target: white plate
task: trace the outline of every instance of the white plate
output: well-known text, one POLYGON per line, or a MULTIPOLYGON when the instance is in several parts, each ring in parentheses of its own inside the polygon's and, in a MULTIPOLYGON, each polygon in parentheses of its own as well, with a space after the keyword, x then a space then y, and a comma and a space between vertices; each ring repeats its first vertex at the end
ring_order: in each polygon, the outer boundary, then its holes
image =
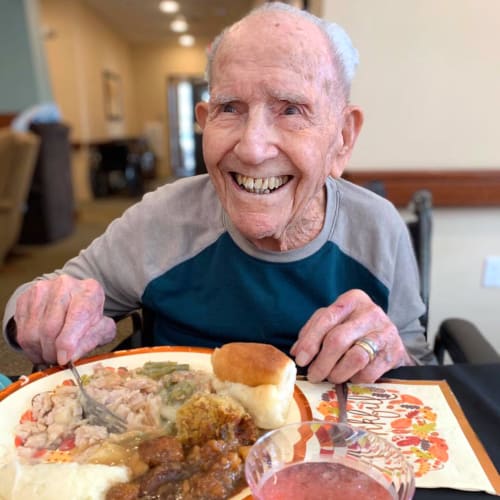
MULTIPOLYGON (((0 500, 11 500, 10 490, 7 485, 13 481, 11 477, 15 472, 13 464, 16 454, 14 443, 14 430, 22 414, 29 408, 32 398, 40 392, 51 390, 65 380, 72 377, 70 371, 58 368, 53 368, 42 372, 33 374, 21 381, 21 379, 0 392, 0 500)), ((76 363, 81 374, 92 373, 92 367, 100 362, 105 366, 135 368, 141 366, 148 361, 175 361, 181 363, 188 363, 191 369, 197 369, 212 372, 210 359, 211 349, 183 347, 162 347, 143 348, 127 351, 120 351, 88 358, 76 363)), ((306 398, 296 385, 294 396, 286 423, 312 419, 312 413, 306 398)), ((246 498, 250 493, 248 489, 233 498, 234 500, 246 498)))

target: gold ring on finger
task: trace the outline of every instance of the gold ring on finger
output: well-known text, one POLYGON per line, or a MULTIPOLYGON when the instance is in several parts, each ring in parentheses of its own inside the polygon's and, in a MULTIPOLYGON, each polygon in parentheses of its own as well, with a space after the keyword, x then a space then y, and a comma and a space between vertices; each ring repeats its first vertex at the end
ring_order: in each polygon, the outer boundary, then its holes
POLYGON ((365 350, 366 353, 368 354, 370 363, 374 360, 378 352, 378 348, 376 344, 371 340, 365 337, 365 338, 358 339, 354 344, 360 347, 365 350))

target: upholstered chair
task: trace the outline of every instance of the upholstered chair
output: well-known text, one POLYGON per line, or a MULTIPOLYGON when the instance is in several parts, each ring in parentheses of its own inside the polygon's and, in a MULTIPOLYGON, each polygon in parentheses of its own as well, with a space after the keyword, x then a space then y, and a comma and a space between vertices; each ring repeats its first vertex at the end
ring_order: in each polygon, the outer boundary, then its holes
POLYGON ((18 240, 22 225, 26 202, 32 179, 39 145, 39 140, 36 135, 30 132, 17 132, 7 127, 0 129, 0 265, 4 260, 6 256, 18 240))

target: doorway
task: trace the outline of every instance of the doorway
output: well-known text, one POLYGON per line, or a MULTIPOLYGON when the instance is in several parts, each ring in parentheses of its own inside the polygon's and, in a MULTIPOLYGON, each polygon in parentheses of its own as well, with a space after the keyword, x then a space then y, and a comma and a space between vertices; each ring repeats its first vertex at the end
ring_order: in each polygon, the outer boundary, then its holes
POLYGON ((170 163, 173 173, 177 177, 184 177, 198 174, 206 173, 202 150, 202 131, 196 123, 194 110, 196 103, 202 100, 208 101, 208 84, 202 76, 171 76, 168 81, 168 105, 169 127, 170 163))

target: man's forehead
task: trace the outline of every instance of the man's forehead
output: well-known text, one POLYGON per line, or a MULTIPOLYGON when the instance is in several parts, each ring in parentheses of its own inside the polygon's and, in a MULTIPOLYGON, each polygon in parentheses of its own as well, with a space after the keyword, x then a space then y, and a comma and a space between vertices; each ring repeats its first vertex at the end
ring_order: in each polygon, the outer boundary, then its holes
POLYGON ((243 20, 232 28, 224 38, 214 57, 213 64, 213 79, 217 79, 217 74, 224 74, 231 70, 231 65, 260 72, 271 72, 278 70, 294 72, 309 81, 326 78, 330 80, 335 79, 334 73, 336 69, 328 40, 323 32, 315 25, 306 19, 288 13, 276 12, 263 14, 254 14, 243 20))
POLYGON ((330 50, 328 42, 323 32, 313 23, 307 19, 292 13, 279 11, 266 11, 250 15, 236 24, 229 30, 221 44, 221 54, 236 47, 253 47, 257 49, 268 50, 279 49, 286 51, 293 48, 293 53, 315 53, 319 51, 324 55, 329 54, 330 50))

